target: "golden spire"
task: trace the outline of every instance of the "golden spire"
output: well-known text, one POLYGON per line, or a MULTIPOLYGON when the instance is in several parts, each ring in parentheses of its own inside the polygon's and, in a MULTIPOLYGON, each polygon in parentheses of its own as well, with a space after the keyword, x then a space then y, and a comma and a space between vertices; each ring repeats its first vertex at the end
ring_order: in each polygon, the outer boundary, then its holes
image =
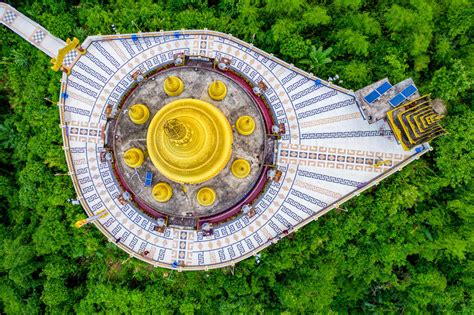
POLYGON ((249 135, 253 133, 255 129, 255 122, 253 118, 249 116, 243 116, 239 117, 236 123, 236 127, 238 132, 243 135, 249 135))
POLYGON ((173 143, 179 145, 187 143, 191 141, 191 137, 192 133, 189 127, 183 123, 178 119, 170 119, 165 122, 164 129, 165 133, 171 141, 173 143))
POLYGON ((216 198, 216 194, 214 190, 212 188, 208 187, 202 187, 197 193, 196 197, 199 204, 203 206, 210 206, 215 203, 216 198))
POLYGON ((172 189, 170 185, 168 183, 164 182, 159 182, 153 187, 152 191, 152 195, 155 200, 159 202, 166 202, 170 200, 172 196, 172 189))
POLYGON ((246 160, 242 159, 238 159, 233 162, 233 163, 231 167, 231 171, 234 176, 238 178, 244 178, 248 176, 251 170, 251 168, 250 163, 246 160))

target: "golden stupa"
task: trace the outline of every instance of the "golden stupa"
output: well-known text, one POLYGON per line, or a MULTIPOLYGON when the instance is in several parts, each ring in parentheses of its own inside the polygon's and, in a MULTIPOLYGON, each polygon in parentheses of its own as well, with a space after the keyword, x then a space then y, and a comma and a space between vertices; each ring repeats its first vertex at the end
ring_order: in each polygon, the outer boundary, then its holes
POLYGON ((209 96, 214 100, 219 101, 224 99, 227 94, 227 87, 224 82, 217 80, 212 82, 209 86, 208 91, 209 96))
POLYGON ((137 148, 131 148, 124 153, 124 160, 126 165, 132 168, 137 168, 139 167, 143 164, 144 160, 144 155, 143 151, 137 148))
POLYGON ((165 93, 170 96, 177 96, 183 92, 184 88, 184 84, 182 80, 178 77, 174 76, 170 76, 165 79, 163 86, 165 93))
POLYGON ((251 169, 250 163, 246 160, 242 159, 238 159, 233 162, 231 167, 231 171, 234 176, 238 178, 243 178, 247 177, 250 173, 251 169))
POLYGON ((133 123, 138 124, 144 124, 148 119, 150 115, 149 110, 146 105, 142 104, 136 104, 132 106, 131 106, 128 112, 130 118, 133 123))
POLYGON ((256 126, 255 122, 253 118, 249 116, 242 116, 240 117, 239 117, 235 125, 237 130, 240 134, 248 136, 249 135, 253 133, 256 127, 256 126))
POLYGON ((202 187, 197 193, 196 197, 198 202, 201 206, 209 206, 213 205, 216 199, 216 193, 212 188, 208 187, 202 187))
POLYGON ((164 176, 173 181, 181 183, 194 184, 201 183, 215 177, 227 164, 231 156, 233 139, 231 126, 223 113, 216 107, 211 104, 201 100, 191 99, 179 99, 166 105, 158 111, 151 121, 147 133, 147 150, 153 164, 164 176))
POLYGON ((168 183, 164 182, 160 182, 154 186, 152 190, 152 194, 154 199, 159 202, 166 202, 171 199, 172 195, 172 189, 170 185, 168 183))

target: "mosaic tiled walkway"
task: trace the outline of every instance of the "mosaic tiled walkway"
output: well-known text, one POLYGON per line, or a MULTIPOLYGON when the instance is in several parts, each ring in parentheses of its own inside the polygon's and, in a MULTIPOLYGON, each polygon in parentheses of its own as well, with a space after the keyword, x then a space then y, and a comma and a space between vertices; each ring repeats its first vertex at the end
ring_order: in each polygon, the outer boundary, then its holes
POLYGON ((53 36, 44 28, 5 3, 0 3, 0 22, 9 28, 49 56, 53 58, 56 56, 59 49, 65 46, 66 43, 62 40, 53 36))
MULTIPOLYGON (((383 121, 369 125, 360 112, 352 92, 330 84, 298 69, 256 48, 229 35, 210 31, 179 31, 150 33, 135 35, 97 36, 87 38, 82 45, 88 52, 84 55, 76 55, 72 62, 70 75, 63 74, 59 105, 65 153, 76 191, 89 217, 105 208, 110 214, 95 223, 111 242, 120 239, 117 245, 132 255, 156 266, 171 268, 173 263, 178 262, 180 270, 195 270, 228 266, 255 254, 290 233, 338 206, 402 167, 428 150, 428 144, 406 153, 392 137, 389 126, 383 121), (144 73, 173 62, 173 55, 183 52, 187 55, 231 59, 230 67, 254 85, 262 81, 268 88, 262 96, 269 105, 279 123, 283 123, 286 130, 278 144, 277 167, 283 172, 279 182, 272 182, 253 204, 257 214, 250 218, 245 214, 217 226, 212 236, 203 236, 202 232, 168 227, 163 234, 153 230, 154 223, 131 204, 121 204, 117 198, 122 192, 114 177, 110 163, 101 162, 99 155, 104 145, 102 128, 106 123, 106 105, 116 106, 126 90, 135 82, 132 74, 138 70, 144 73), (145 250, 149 252, 146 258, 139 254, 145 250)), ((0 16, 11 26, 16 19, 2 9, 0 16)))

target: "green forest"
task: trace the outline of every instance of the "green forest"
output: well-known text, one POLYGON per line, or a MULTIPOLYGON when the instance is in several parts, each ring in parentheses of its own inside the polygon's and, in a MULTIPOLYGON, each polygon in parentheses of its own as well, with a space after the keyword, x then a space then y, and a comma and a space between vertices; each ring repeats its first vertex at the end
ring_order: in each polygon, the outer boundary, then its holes
POLYGON ((385 77, 396 83, 411 76, 422 93, 443 99, 449 111, 442 123, 448 134, 431 142, 433 151, 342 206, 346 211, 333 211, 262 252, 259 264, 252 258, 240 262, 235 267, 199 272, 178 272, 154 267, 135 259, 127 260, 127 254, 111 243, 92 225, 79 229, 73 227, 74 221, 86 217, 82 207, 70 204, 67 199, 76 197, 70 177, 55 175, 68 173, 62 145, 57 105, 61 74, 50 70, 50 58, 2 25, 0 32, 0 313, 12 314, 65 313, 226 314, 282 313, 286 314, 323 313, 473 313, 474 264, 473 260, 474 172, 474 118, 472 94, 474 55, 473 35, 474 9, 471 0, 257 0, 79 1, 43 0, 7 2, 63 40, 74 37, 82 41, 89 35, 113 33, 112 24, 122 33, 204 28, 229 33, 324 79, 339 74, 344 88, 356 90, 385 77))

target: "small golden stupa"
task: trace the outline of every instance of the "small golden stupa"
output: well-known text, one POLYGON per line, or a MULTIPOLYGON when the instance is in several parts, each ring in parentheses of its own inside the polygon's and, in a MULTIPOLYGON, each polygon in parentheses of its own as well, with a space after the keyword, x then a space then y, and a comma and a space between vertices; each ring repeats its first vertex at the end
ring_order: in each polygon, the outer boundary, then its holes
POLYGON ((137 168, 141 166, 143 164, 144 160, 144 155, 143 151, 137 148, 132 148, 128 150, 127 150, 124 155, 124 160, 127 166, 131 167, 132 168, 137 168))
POLYGON ((248 176, 251 170, 251 168, 250 163, 246 160, 242 159, 238 159, 233 162, 233 163, 231 167, 231 171, 234 176, 238 178, 244 178, 248 176))
POLYGON ((199 204, 203 206, 210 206, 215 203, 216 198, 216 194, 214 190, 212 188, 208 187, 202 187, 197 193, 196 197, 199 204))
POLYGON ((143 104, 136 104, 132 106, 131 106, 128 112, 130 118, 133 123, 138 124, 144 124, 148 119, 150 115, 149 110, 147 106, 143 104))
POLYGON ((221 81, 216 80, 212 82, 209 86, 208 91, 209 96, 214 100, 219 101, 224 99, 227 94, 227 86, 221 81))
POLYGON ((155 200, 159 202, 166 202, 171 199, 172 195, 172 189, 170 185, 168 183, 164 182, 160 182, 154 186, 152 190, 152 194, 155 200))
POLYGON ((163 88, 164 88, 165 93, 170 96, 177 96, 181 94, 182 93, 184 89, 184 85, 183 81, 179 78, 175 76, 170 76, 165 79, 163 88))
POLYGON ((255 122, 253 118, 249 116, 242 116, 240 117, 239 117, 235 125, 237 130, 239 134, 248 136, 254 132, 256 126, 255 122))

